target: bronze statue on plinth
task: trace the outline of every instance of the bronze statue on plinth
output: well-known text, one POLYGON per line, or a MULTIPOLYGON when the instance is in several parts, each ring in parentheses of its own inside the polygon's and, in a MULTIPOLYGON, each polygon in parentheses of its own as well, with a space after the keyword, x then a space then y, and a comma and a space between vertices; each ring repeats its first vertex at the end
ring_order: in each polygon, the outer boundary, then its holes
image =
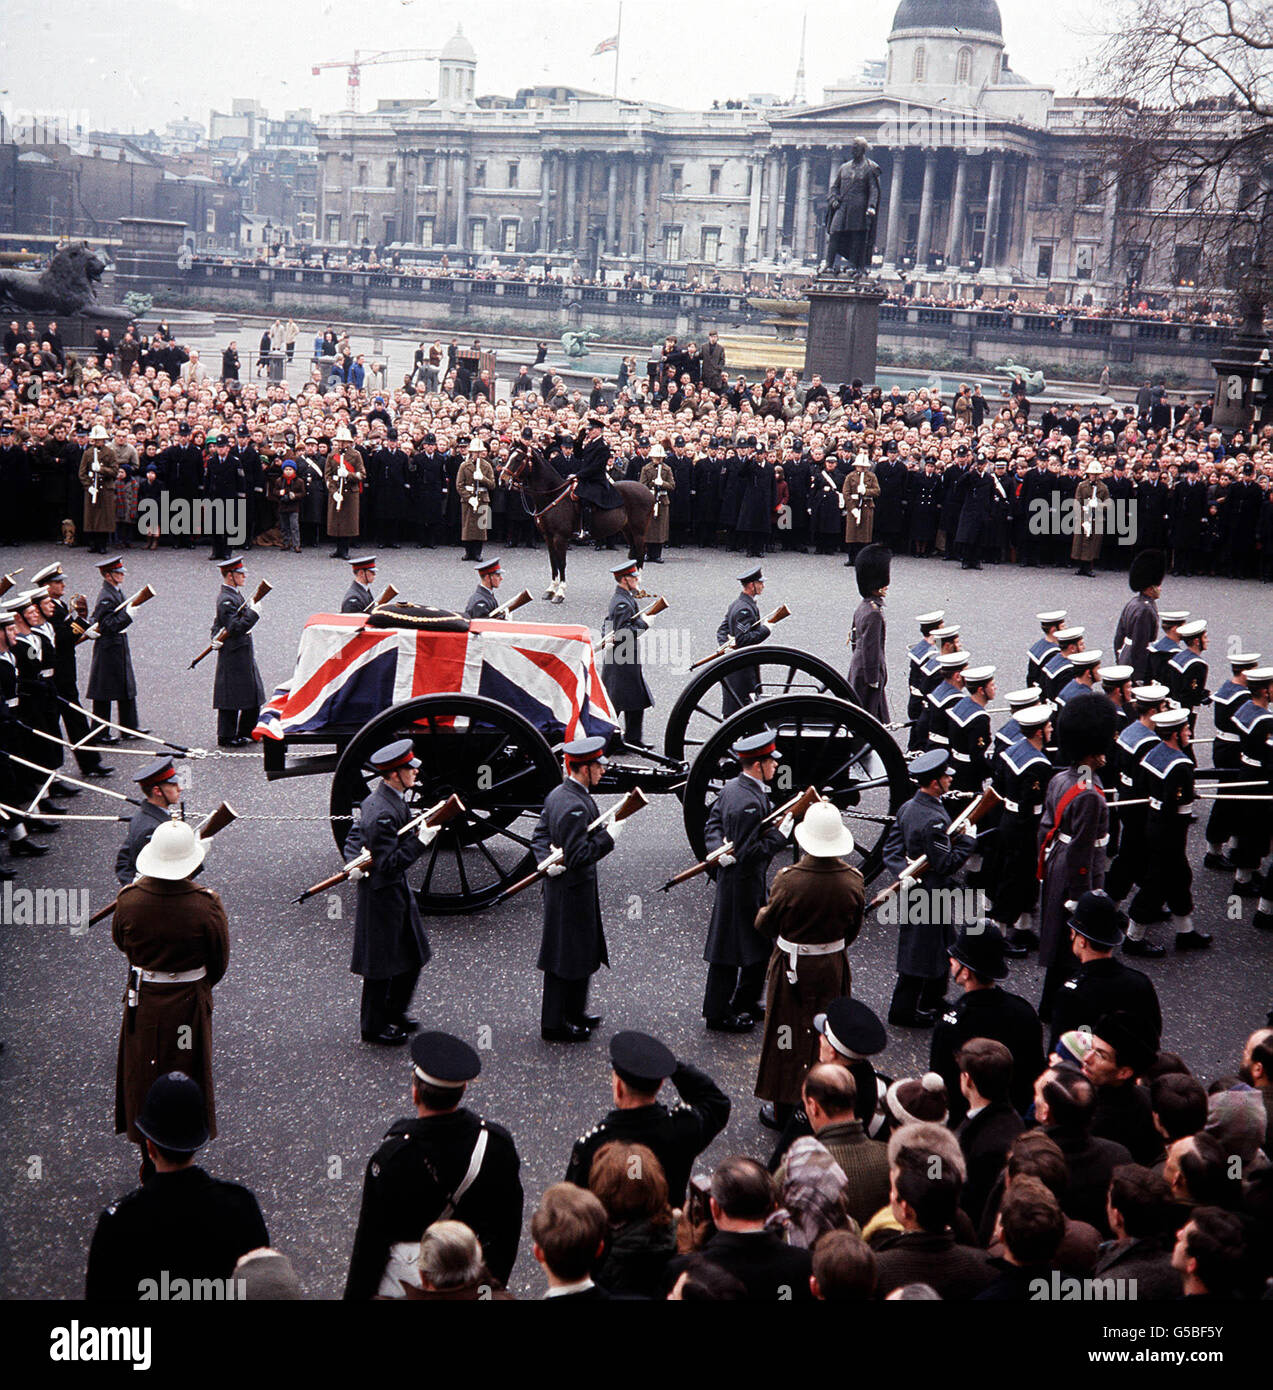
POLYGON ((853 279, 869 275, 873 256, 881 183, 879 166, 867 157, 869 148, 866 139, 859 137, 853 141, 852 158, 841 165, 831 180, 826 213, 827 248, 825 265, 820 273, 833 275, 838 258, 844 257, 853 279))

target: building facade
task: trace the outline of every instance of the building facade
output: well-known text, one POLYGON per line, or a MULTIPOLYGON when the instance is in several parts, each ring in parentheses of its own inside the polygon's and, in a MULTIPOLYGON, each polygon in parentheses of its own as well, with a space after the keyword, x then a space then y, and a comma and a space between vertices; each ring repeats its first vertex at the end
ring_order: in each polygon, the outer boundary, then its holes
MULTIPOLYGON (((875 249, 884 274, 946 284, 969 298, 981 287, 1049 288, 1062 297, 1119 298, 1132 288, 1169 292, 1194 288, 1189 248, 1135 241, 1134 230, 1169 189, 1122 189, 1101 162, 1098 138, 1104 107, 1089 98, 1061 97, 1011 70, 996 0, 901 0, 893 21, 881 74, 829 87, 818 105, 731 104, 734 109, 693 112, 580 92, 558 93, 558 99, 475 97, 476 52, 460 33, 442 51, 437 99, 389 102, 364 116, 346 112, 319 122, 315 238, 330 247, 394 246, 514 256, 569 252, 587 266, 651 266, 671 275, 705 267, 813 269, 823 255, 826 189, 855 138, 865 137, 882 174, 875 249)), ((1197 141, 1229 133, 1238 116, 1223 111, 1188 114, 1197 141)))

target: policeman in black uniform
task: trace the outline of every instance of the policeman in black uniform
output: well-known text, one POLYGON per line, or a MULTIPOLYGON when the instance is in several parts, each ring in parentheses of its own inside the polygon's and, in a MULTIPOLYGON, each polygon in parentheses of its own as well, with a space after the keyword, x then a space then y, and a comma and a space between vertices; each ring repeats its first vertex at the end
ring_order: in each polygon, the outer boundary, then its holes
POLYGON ((476 564, 478 585, 465 607, 463 616, 470 620, 489 619, 499 606, 495 592, 502 582, 502 576, 500 556, 476 564))
POLYGON ((265 1222, 254 1194, 244 1186, 214 1178, 193 1160, 209 1136, 204 1096, 199 1084, 181 1072, 173 1072, 156 1079, 135 1122, 156 1170, 141 1186, 105 1210, 99 1218, 90 1249, 84 1298, 94 1302, 134 1302, 158 1298, 164 1282, 231 1278, 237 1260, 248 1251, 270 1245, 265 1222))
POLYGON ((375 581, 377 557, 373 555, 366 555, 351 559, 352 581, 342 600, 340 613, 369 613, 375 606, 375 598, 370 587, 375 581))
POLYGON ((985 920, 962 930, 949 951, 951 979, 965 993, 942 1015, 933 1032, 929 1069, 941 1075, 946 1084, 950 1108, 949 1122, 956 1125, 966 1114, 967 1102, 961 1091, 956 1057, 962 1045, 977 1036, 1003 1043, 1014 1056, 1009 1098, 1020 1113, 1026 1111, 1031 1103, 1034 1079, 1045 1069, 1042 1028, 1036 1011, 1026 1000, 1001 988, 999 982, 1008 977, 1003 936, 993 924, 985 920))
POLYGON ((1124 939, 1127 919, 1107 892, 1101 890, 1082 893, 1068 922, 1071 948, 1079 964, 1076 973, 1060 987, 1054 998, 1049 1053, 1054 1052, 1063 1033, 1083 1027, 1093 1028, 1098 1019, 1117 1010, 1129 1012, 1140 1021, 1147 1035, 1157 1042, 1162 1032, 1162 1014, 1156 991, 1148 976, 1114 957, 1113 952, 1124 939))
POLYGON ((593 1158, 602 1146, 610 1142, 647 1145, 662 1164, 667 1181, 669 1202, 674 1207, 683 1207, 693 1162, 725 1127, 731 1110, 731 1101, 709 1076, 688 1062, 678 1060, 661 1041, 640 1032, 622 1030, 611 1039, 609 1053, 612 1065, 612 1093, 615 1106, 599 1123, 575 1141, 564 1180, 587 1188, 593 1158), (663 1081, 670 1078, 681 1101, 669 1107, 656 1099, 663 1081))
POLYGON ((415 1283, 415 1265, 422 1234, 435 1222, 454 1219, 470 1226, 480 1241, 486 1266, 495 1279, 506 1285, 516 1259, 523 1209, 520 1160, 510 1131, 461 1105, 468 1084, 480 1074, 480 1056, 467 1042, 442 1032, 421 1032, 411 1041, 413 1116, 395 1121, 368 1163, 344 1298, 350 1300, 405 1296, 399 1278, 415 1283))
POLYGON ((182 794, 172 757, 160 757, 145 766, 135 780, 145 799, 132 816, 126 835, 118 851, 115 864, 116 880, 122 886, 133 884, 137 874, 136 861, 141 850, 150 840, 158 827, 172 820, 173 809, 180 802, 182 794))
POLYGON ((639 610, 636 594, 641 586, 636 561, 627 560, 611 568, 616 584, 602 628, 601 676, 614 710, 624 716, 625 744, 643 747, 643 712, 654 705, 654 700, 642 671, 639 637, 650 626, 639 610))

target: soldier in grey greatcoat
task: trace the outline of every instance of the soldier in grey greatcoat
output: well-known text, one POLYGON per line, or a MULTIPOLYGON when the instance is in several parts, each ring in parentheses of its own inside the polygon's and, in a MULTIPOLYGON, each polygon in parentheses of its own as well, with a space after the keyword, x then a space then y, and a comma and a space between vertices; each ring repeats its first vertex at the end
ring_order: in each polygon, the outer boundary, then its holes
POLYGON ((1138 684, 1143 683, 1149 676, 1149 647, 1159 635, 1159 618, 1156 601, 1160 595, 1165 572, 1165 560, 1161 551, 1145 550, 1135 556, 1130 566, 1128 580, 1133 596, 1122 609, 1115 631, 1113 646, 1116 661, 1130 665, 1133 670, 1133 680, 1138 684))
POLYGON ((502 582, 502 574, 499 556, 476 564, 478 585, 465 606, 463 616, 470 620, 480 620, 489 619, 499 606, 495 591, 502 582))
MULTIPOLYGON (((757 644, 768 638, 771 629, 761 621, 756 599, 764 590, 763 568, 758 565, 738 576, 742 591, 731 604, 716 634, 717 643, 721 645, 732 639, 735 649, 757 644)), ((722 715, 727 717, 748 704, 752 698, 760 693, 761 686, 758 668, 745 666, 722 680, 722 715)))
MULTIPOLYGON (((125 571, 122 557, 116 556, 98 565, 103 578, 103 586, 90 616, 90 627, 96 623, 99 635, 94 643, 85 698, 91 700, 94 714, 103 719, 110 719, 111 703, 117 704, 120 725, 139 730, 135 682, 126 630, 133 621, 132 615, 123 605, 127 601, 121 590, 125 571)), ((116 743, 118 739, 103 732, 94 741, 101 743, 116 743)))
POLYGON ((643 716, 646 709, 653 706, 654 700, 641 669, 639 634, 647 630, 649 624, 639 611, 636 596, 640 583, 636 561, 627 560, 611 568, 617 587, 612 597, 602 629, 601 675, 613 708, 624 716, 625 742, 634 746, 643 745, 643 716))
POLYGON ((210 633, 218 650, 212 705, 218 712, 218 746, 246 746, 257 722, 264 697, 264 688, 256 665, 251 631, 261 616, 254 601, 247 601, 241 591, 247 579, 240 556, 218 562, 223 580, 210 633))
POLYGON ((591 793, 603 774, 606 739, 597 736, 575 740, 564 747, 565 778, 549 793, 531 841, 537 864, 543 862, 556 848, 563 852, 562 862, 549 868, 544 883, 542 940, 536 967, 544 974, 541 1013, 541 1036, 546 1042, 585 1042, 601 1018, 586 1013, 590 978, 602 965, 610 966, 599 904, 596 862, 611 852, 625 822, 617 821, 608 828, 588 829, 600 814, 591 793))
POLYGON ((928 863, 914 890, 902 885, 897 956, 898 978, 890 1005, 889 1022, 901 1026, 930 1027, 935 1023, 948 972, 948 950, 957 935, 952 913, 937 910, 942 898, 929 896, 933 910, 913 911, 919 892, 928 894, 951 887, 960 868, 977 847, 974 835, 960 834, 953 842, 947 832, 952 818, 940 799, 949 792, 953 778, 946 749, 934 749, 911 762, 910 775, 917 785, 917 793, 900 808, 885 841, 883 856, 888 875, 897 880, 909 862, 925 856, 928 863))
POLYGON ((766 880, 770 861, 786 842, 795 824, 789 815, 779 825, 762 828, 759 823, 772 813, 767 785, 774 777, 780 756, 773 731, 768 729, 733 743, 730 751, 740 760, 741 774, 726 783, 708 815, 704 837, 709 854, 729 843, 733 848, 716 862, 716 891, 704 955, 709 967, 702 1013, 710 1031, 748 1032, 765 1012, 761 999, 772 941, 755 929, 756 917, 768 898, 766 880))
POLYGON ((350 560, 352 571, 352 581, 342 600, 340 613, 369 613, 375 606, 375 598, 370 587, 375 582, 376 566, 376 556, 360 556, 350 560))
POLYGON ((131 884, 136 876, 136 863, 139 852, 150 840, 158 826, 169 822, 172 818, 172 809, 181 799, 181 790, 171 757, 162 757, 148 764, 135 779, 145 799, 133 815, 125 837, 118 851, 115 864, 116 881, 121 885, 131 884))
POLYGON ((886 692, 887 668, 885 653, 885 623, 883 608, 890 578, 891 555, 886 547, 870 544, 859 552, 855 565, 857 585, 863 599, 854 614, 848 645, 853 649, 848 678, 861 706, 882 723, 888 724, 889 716, 886 692))
POLYGON ((415 783, 420 763, 408 738, 379 749, 370 759, 370 766, 382 779, 364 801, 343 847, 347 862, 365 849, 372 855, 370 868, 351 870, 350 881, 357 883, 358 894, 351 971, 363 977, 360 1019, 362 1041, 401 1046, 418 1025, 406 1015, 421 970, 432 954, 406 873, 436 837, 439 829, 421 824, 413 834, 398 834, 413 817, 404 795, 415 783))

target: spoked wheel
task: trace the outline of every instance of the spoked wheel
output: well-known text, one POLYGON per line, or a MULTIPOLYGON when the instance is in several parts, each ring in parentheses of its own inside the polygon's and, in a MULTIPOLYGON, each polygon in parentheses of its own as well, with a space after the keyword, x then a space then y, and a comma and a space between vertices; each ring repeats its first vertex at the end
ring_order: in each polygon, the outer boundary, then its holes
POLYGON ((739 739, 767 728, 775 729, 781 759, 771 791, 775 807, 812 784, 842 811, 856 841, 853 860, 868 884, 883 870, 882 847, 894 815, 911 793, 905 756, 882 725, 858 706, 832 696, 805 694, 773 698, 755 703, 731 716, 706 740, 691 768, 684 795, 684 822, 692 850, 700 860, 706 852, 704 833, 708 814, 724 783, 738 774, 740 767, 728 748, 739 739))
POLYGON ((379 747, 409 737, 422 764, 407 800, 414 815, 456 793, 466 808, 466 815, 448 824, 407 873, 422 914, 462 914, 486 908, 507 886, 534 869, 531 836, 548 792, 561 781, 560 768, 547 741, 526 719, 493 699, 461 694, 423 696, 394 706, 366 724, 344 749, 333 780, 330 802, 332 828, 338 847, 343 847, 355 807, 368 793, 375 776, 366 769, 367 760, 379 747))
POLYGON ((711 735, 724 723, 725 678, 749 667, 756 667, 761 684, 760 699, 799 694, 826 694, 857 703, 847 678, 823 659, 800 649, 759 644, 717 659, 693 674, 674 705, 666 725, 664 753, 671 758, 692 760, 711 735))

